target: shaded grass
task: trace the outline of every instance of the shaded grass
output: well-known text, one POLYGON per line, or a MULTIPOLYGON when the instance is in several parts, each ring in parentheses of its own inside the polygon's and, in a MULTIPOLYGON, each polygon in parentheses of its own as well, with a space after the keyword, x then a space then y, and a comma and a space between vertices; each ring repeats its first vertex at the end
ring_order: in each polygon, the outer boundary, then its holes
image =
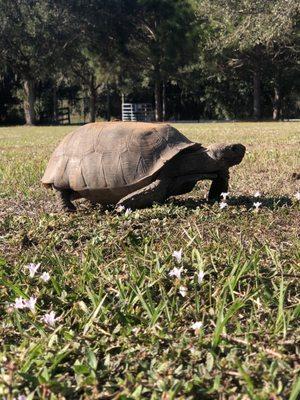
POLYGON ((300 272, 299 205, 294 196, 300 182, 291 179, 292 172, 299 172, 299 123, 226 124, 176 124, 177 128, 194 140, 207 144, 220 141, 245 143, 248 150, 245 160, 232 171, 230 207, 221 211, 217 205, 209 206, 202 200, 209 186, 201 183, 191 194, 170 200, 166 204, 126 215, 91 207, 83 201, 79 202, 77 214, 71 215, 57 215, 52 193, 41 188, 39 181, 50 153, 70 127, 0 128, 0 251, 0 325, 0 396, 11 399, 22 393, 41 399, 140 399, 144 398, 161 399, 223 398, 240 399, 296 399, 299 394, 299 283, 300 272), (9 305, 18 297, 28 298, 33 295, 38 297, 36 314, 24 310, 13 310, 9 305), (24 267, 31 262, 41 262, 41 270, 51 273, 51 280, 44 284, 37 276, 30 279, 24 267), (182 281, 169 277, 169 271, 177 265, 171 253, 183 248, 182 281), (54 310, 59 318, 54 329, 47 328, 40 318, 50 310, 54 310), (257 189, 263 193, 261 211, 253 212, 253 194, 257 189), (204 327, 196 334, 191 327, 195 321, 201 321, 204 327), (197 274, 202 269, 205 274, 202 284, 198 283, 197 274), (186 298, 179 295, 180 285, 188 289, 186 298))

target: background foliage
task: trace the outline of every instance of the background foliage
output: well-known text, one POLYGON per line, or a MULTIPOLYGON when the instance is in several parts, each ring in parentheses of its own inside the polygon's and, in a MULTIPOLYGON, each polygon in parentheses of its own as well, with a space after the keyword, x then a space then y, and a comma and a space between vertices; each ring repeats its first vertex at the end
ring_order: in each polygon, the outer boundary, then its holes
POLYGON ((57 121, 58 107, 68 105, 74 114, 78 113, 93 122, 97 117, 105 118, 120 117, 122 95, 127 101, 153 102, 157 120, 168 119, 255 118, 290 118, 299 116, 299 3, 292 0, 277 0, 270 2, 259 0, 114 0, 107 1, 100 0, 16 0, 0 0, 0 122, 17 122, 25 119, 28 124, 46 121, 57 121))

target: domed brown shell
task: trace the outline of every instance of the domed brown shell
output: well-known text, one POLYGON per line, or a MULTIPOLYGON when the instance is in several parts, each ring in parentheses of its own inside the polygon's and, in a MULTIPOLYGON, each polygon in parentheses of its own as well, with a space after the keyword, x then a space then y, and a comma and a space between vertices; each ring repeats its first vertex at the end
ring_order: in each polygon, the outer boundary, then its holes
POLYGON ((119 188, 124 195, 124 187, 135 186, 143 186, 155 174, 163 168, 164 164, 183 150, 202 146, 197 143, 193 143, 171 125, 134 122, 89 123, 83 126, 67 135, 55 150, 51 157, 42 180, 45 186, 53 185, 57 189, 70 189, 80 192, 85 192, 109 189, 116 193, 119 188))

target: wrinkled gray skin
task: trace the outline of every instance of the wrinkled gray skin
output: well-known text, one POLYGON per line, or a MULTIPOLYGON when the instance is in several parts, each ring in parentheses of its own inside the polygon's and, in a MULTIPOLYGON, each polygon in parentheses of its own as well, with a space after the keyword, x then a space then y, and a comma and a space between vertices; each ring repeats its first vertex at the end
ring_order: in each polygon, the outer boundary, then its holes
POLYGON ((123 205, 127 208, 141 208, 149 206, 155 202, 160 203, 164 202, 169 197, 184 194, 190 192, 199 180, 209 179, 213 181, 208 195, 208 200, 212 202, 220 200, 221 192, 228 192, 229 176, 229 168, 240 163, 244 156, 246 148, 241 144, 232 144, 230 145, 218 144, 210 146, 206 149, 202 149, 194 151, 188 150, 181 153, 168 162, 166 166, 161 170, 156 180, 149 185, 127 196, 119 201, 117 205, 123 205))
POLYGON ((207 149, 183 153, 171 160, 169 164, 163 172, 162 170, 162 176, 166 177, 165 179, 171 178, 176 179, 174 183, 170 182, 171 195, 186 193, 192 190, 198 180, 207 179, 212 179, 212 185, 208 196, 209 200, 220 200, 220 193, 228 191, 229 172, 229 168, 241 162, 245 153, 245 147, 240 144, 225 145, 223 144, 218 144, 207 147, 207 149), (184 189, 187 184, 187 190, 184 189))
MULTIPOLYGON (((188 149, 180 153, 168 162, 162 169, 150 184, 122 198, 118 201, 117 206, 122 206, 133 209, 142 208, 150 206, 154 203, 163 203, 168 197, 182 194, 190 192, 199 180, 209 179, 213 181, 208 195, 208 201, 219 201, 221 193, 228 191, 229 175, 229 168, 240 163, 244 156, 246 148, 241 144, 233 144, 229 145, 219 144, 196 150, 192 150, 188 149)), ((66 211, 74 211, 75 207, 71 200, 78 198, 76 192, 67 189, 58 191, 58 198, 61 208, 66 211)))

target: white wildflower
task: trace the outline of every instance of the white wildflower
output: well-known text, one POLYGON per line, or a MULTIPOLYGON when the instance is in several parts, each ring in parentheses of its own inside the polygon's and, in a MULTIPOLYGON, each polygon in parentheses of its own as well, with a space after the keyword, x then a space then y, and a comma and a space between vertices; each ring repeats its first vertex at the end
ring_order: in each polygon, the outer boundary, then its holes
POLYGON ((16 309, 24 309, 26 306, 25 299, 21 297, 15 299, 15 303, 11 305, 16 309))
POLYGON ((255 196, 256 198, 261 197, 261 193, 258 191, 257 190, 254 194, 254 198, 255 196))
POLYGON ((42 317, 42 321, 46 323, 48 325, 52 327, 54 327, 55 323, 58 318, 55 318, 55 312, 53 311, 49 312, 51 313, 47 313, 42 317))
POLYGON ((120 205, 116 208, 116 212, 120 213, 124 211, 125 209, 126 208, 122 205, 120 205))
POLYGON ((30 263, 27 267, 29 271, 29 274, 30 278, 33 278, 40 267, 41 264, 39 262, 38 264, 30 263))
POLYGON ((220 209, 223 209, 227 207, 229 205, 227 203, 222 201, 222 203, 221 201, 219 205, 220 209))
POLYGON ((17 399, 18 400, 27 400, 27 396, 23 395, 19 395, 17 399))
POLYGON ((187 291, 187 288, 185 286, 180 286, 179 291, 179 292, 182 297, 186 297, 188 289, 187 291))
POLYGON ((174 251, 172 254, 172 255, 176 260, 179 264, 180 263, 182 258, 182 249, 178 250, 180 251, 174 251))
POLYGON ((195 332, 196 334, 199 333, 200 329, 202 328, 203 324, 203 323, 199 321, 194 323, 193 323, 191 327, 195 332))
POLYGON ((178 279, 179 279, 180 281, 181 277, 182 268, 175 268, 177 267, 173 268, 169 273, 169 276, 172 276, 170 277, 174 276, 178 279))
POLYGON ((228 192, 223 192, 221 193, 221 197, 222 197, 225 202, 229 194, 228 192))
POLYGON ((44 281, 44 282, 48 282, 50 279, 50 274, 47 272, 43 272, 41 276, 40 275, 40 279, 44 281))
POLYGON ((203 280, 204 276, 205 275, 203 271, 199 271, 197 276, 198 278, 198 283, 201 284, 203 280))
POLYGON ((263 204, 260 202, 254 202, 253 205, 255 209, 255 211, 258 211, 259 207, 263 204))
POLYGON ((35 306, 37 299, 36 297, 32 296, 31 295, 30 299, 25 301, 25 307, 28 308, 33 312, 35 312, 35 306))
POLYGON ((131 208, 127 208, 125 212, 125 215, 126 217, 132 213, 132 212, 131 208))

